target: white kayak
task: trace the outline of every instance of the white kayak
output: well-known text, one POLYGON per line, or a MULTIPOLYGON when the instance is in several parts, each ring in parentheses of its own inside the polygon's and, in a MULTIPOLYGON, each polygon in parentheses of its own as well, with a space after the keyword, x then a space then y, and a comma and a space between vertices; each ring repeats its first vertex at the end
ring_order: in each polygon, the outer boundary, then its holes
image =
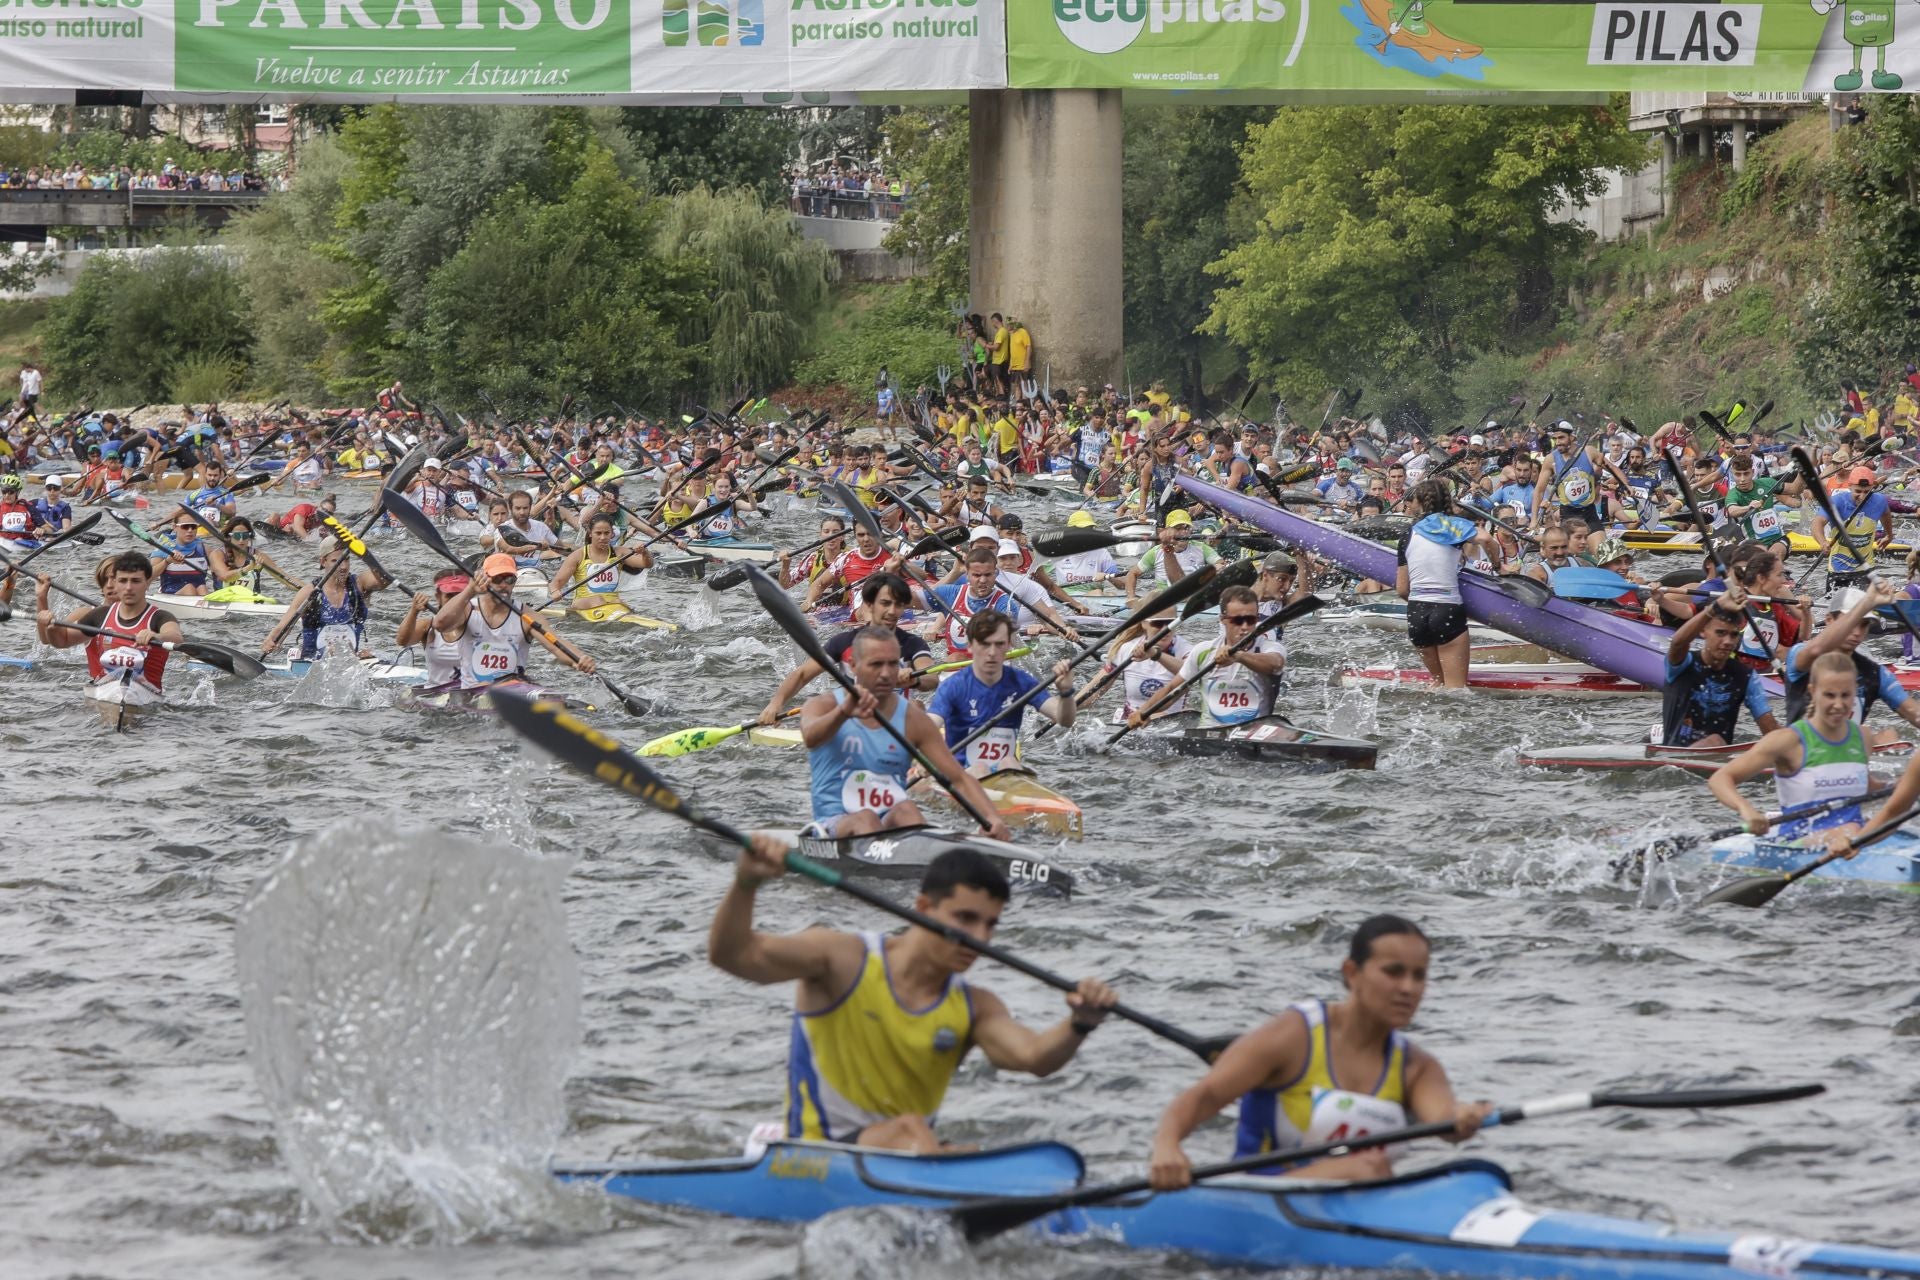
POLYGON ((163 692, 129 673, 104 677, 86 686, 85 696, 105 726, 117 730, 127 729, 140 714, 164 703, 163 692))
POLYGON ((174 613, 188 613, 208 617, 239 616, 261 616, 278 617, 286 611, 286 604, 269 601, 213 601, 201 596, 156 593, 149 597, 149 602, 174 613))

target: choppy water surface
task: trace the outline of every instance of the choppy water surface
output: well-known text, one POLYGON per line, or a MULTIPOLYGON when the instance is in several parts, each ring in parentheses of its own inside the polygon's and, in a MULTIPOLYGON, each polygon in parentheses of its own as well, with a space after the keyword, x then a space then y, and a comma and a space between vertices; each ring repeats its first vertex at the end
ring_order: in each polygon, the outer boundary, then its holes
MULTIPOLYGON (((913 1227, 885 1214, 793 1230, 530 1192, 479 1228, 435 1236, 373 1222, 323 1227, 297 1186, 248 1062, 234 924, 247 893, 297 838, 327 831, 344 858, 364 839, 431 829, 571 863, 563 888, 566 929, 577 955, 584 1035, 571 1068, 561 1155, 588 1159, 724 1155, 779 1108, 788 992, 739 984, 704 963, 704 927, 729 873, 725 853, 688 829, 525 752, 496 724, 402 710, 353 672, 250 683, 173 670, 174 707, 124 737, 107 734, 80 700, 77 650, 27 672, 0 669, 7 830, 0 876, 0 1079, 0 1271, 10 1280, 55 1277, 790 1275, 967 1271, 992 1277, 1195 1275, 1190 1260, 1011 1240, 970 1254, 952 1241, 902 1243, 913 1227)), ((1203 1034, 1240 1028, 1302 996, 1333 993, 1348 929, 1367 913, 1392 909, 1420 919, 1436 939, 1435 976, 1416 1031, 1466 1095, 1510 1101, 1587 1086, 1640 1087, 1824 1080, 1832 1092, 1808 1105, 1702 1115, 1606 1112, 1498 1131, 1470 1149, 1506 1164, 1529 1200, 1638 1216, 1920 1247, 1920 1003, 1912 897, 1800 886, 1763 912, 1688 908, 1710 879, 1684 864, 1650 889, 1615 885, 1606 872, 1608 833, 1722 824, 1701 783, 1670 776, 1551 776, 1515 767, 1518 747, 1634 739, 1657 714, 1652 701, 1556 702, 1344 693, 1328 680, 1339 660, 1410 661, 1395 637, 1310 624, 1293 629, 1290 706, 1300 720, 1386 740, 1378 772, 1294 775, 1261 764, 1172 761, 1138 749, 1102 755, 1094 726, 1048 737, 1031 758, 1087 811, 1088 840, 1056 855, 1079 874, 1075 901, 1019 900, 1000 940, 1050 968, 1110 977, 1129 1000, 1203 1034)), ((1098 1176, 1136 1173, 1160 1108, 1197 1070, 1186 1054, 1116 1021, 1051 1081, 996 1075, 976 1054, 958 1076, 942 1121, 951 1140, 983 1143, 1051 1137, 1078 1145, 1098 1176)), ((653 719, 596 718, 633 744, 673 727, 750 718, 793 655, 744 589, 720 596, 656 575, 633 602, 689 626, 677 636, 613 627, 573 633, 605 662, 663 700, 653 719)), ((739 824, 793 826, 806 814, 804 760, 740 741, 663 766, 700 806, 739 824)), ((850 900, 788 880, 761 893, 761 920, 772 927, 885 925, 850 900)), ((975 973, 1032 1021, 1059 1016, 1055 994, 985 965, 975 973)), ((255 644, 269 620, 188 621, 189 633, 255 644)), ((432 570, 424 551, 395 535, 379 550, 417 584, 432 570)), ((1196 1157, 1225 1155, 1232 1141, 1223 1122, 1189 1144, 1196 1157)), ((30 620, 0 626, 0 653, 30 652, 30 620)), ((375 612, 382 642, 405 605, 395 592, 375 612)), ((432 986, 434 974, 388 974, 399 996, 432 986)), ((808 512, 777 521, 797 541, 812 527, 808 512)), ((1063 520, 1036 502, 1028 519, 1037 530, 1063 520)), ((89 557, 49 556, 84 581, 89 557)), ((556 681, 590 698, 600 686, 563 673, 556 681)))

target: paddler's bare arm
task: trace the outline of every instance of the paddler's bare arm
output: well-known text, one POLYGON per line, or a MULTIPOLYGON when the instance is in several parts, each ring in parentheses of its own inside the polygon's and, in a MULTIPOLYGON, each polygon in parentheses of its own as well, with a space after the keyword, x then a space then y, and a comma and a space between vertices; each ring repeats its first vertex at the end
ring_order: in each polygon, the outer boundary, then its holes
POLYGON ((1256 1087, 1297 1074, 1306 1061, 1307 1035, 1304 1017, 1291 1009, 1236 1039, 1214 1062, 1207 1074, 1173 1100, 1163 1113, 1152 1144, 1149 1175, 1155 1189, 1172 1190, 1187 1186, 1191 1181, 1190 1164, 1180 1144, 1198 1127, 1256 1087))
POLYGON ((937 768, 972 805, 979 813, 992 816, 992 825, 985 830, 988 835, 998 840, 1011 840, 1011 832, 977 779, 960 765, 946 745, 941 725, 917 703, 908 703, 905 735, 914 748, 937 768))
POLYGON ((549 580, 548 586, 549 594, 540 607, 546 607, 557 603, 570 592, 572 579, 579 562, 583 558, 586 548, 582 546, 571 551, 567 555, 554 570, 549 580))
POLYGON ((269 653, 280 644, 294 620, 300 616, 316 588, 310 581, 296 593, 279 619, 269 630, 261 645, 261 653, 269 653))
POLYGON ((970 987, 974 1016, 973 1037, 994 1067, 1045 1077, 1055 1073, 1073 1059, 1083 1041, 1105 1018, 1118 997, 1103 981, 1082 978, 1076 990, 1068 995, 1069 1016, 1043 1031, 1037 1031, 1014 1020, 999 997, 980 987, 970 987))
POLYGON ((1718 769, 1709 778, 1709 787, 1715 798, 1738 814, 1750 833, 1756 835, 1765 835, 1770 825, 1766 815, 1738 790, 1742 784, 1763 776, 1771 769, 1784 769, 1789 773, 1799 770, 1803 750, 1799 734, 1791 729, 1779 729, 1768 733, 1740 755, 1718 769))
POLYGON ((1810 671, 1813 660, 1824 653, 1842 651, 1845 638, 1875 607, 1890 603, 1898 597, 1898 588, 1887 582, 1877 581, 1866 588, 1862 597, 1837 621, 1830 619, 1825 627, 1798 648, 1793 665, 1800 671, 1810 671))
POLYGON ((767 834, 755 832, 751 838, 753 849, 742 853, 731 882, 714 915, 708 937, 708 960, 723 971, 763 986, 797 980, 818 993, 838 993, 850 986, 864 957, 864 945, 857 936, 816 927, 791 935, 769 935, 753 929, 754 901, 758 886, 784 873, 781 843, 767 834))
POLYGON ((1409 1113, 1416 1122, 1425 1123, 1451 1120, 1455 1125, 1453 1133, 1445 1135, 1447 1142, 1460 1142, 1470 1138, 1479 1128, 1493 1108, 1489 1102, 1462 1103, 1457 1099, 1443 1066, 1429 1053, 1415 1046, 1410 1048, 1406 1069, 1409 1113))
POLYGON ((1062 727, 1070 727, 1075 723, 1077 712, 1077 700, 1073 697, 1072 668, 1067 659, 1060 659, 1054 667, 1055 693, 1042 700, 1037 709, 1062 727))
POLYGON ((857 685, 858 695, 848 693, 840 697, 830 694, 821 694, 809 699, 803 707, 800 720, 802 743, 809 750, 819 747, 831 740, 846 721, 874 715, 879 707, 873 692, 857 685))

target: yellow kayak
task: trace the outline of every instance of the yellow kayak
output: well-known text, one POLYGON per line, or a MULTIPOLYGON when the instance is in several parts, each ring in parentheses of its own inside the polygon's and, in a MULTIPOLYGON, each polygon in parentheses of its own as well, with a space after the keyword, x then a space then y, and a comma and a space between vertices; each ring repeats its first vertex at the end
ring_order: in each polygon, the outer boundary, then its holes
MULTIPOLYGON (((1630 550, 1640 554, 1698 554, 1701 547, 1698 533, 1674 531, 1629 531, 1620 535, 1622 543, 1630 550)), ((1789 533, 1788 542, 1791 554, 1817 554, 1821 544, 1808 534, 1789 533)), ((1909 545, 1897 542, 1879 550, 1878 554, 1887 557, 1904 557, 1911 549, 1909 545)))
POLYGON ((624 624, 677 632, 677 624, 640 614, 622 602, 594 606, 584 610, 573 611, 559 605, 543 608, 538 611, 543 617, 574 618, 593 624, 624 624))
MULTIPOLYGON (((1040 782, 1030 768, 1015 766, 986 775, 979 781, 999 813, 1012 826, 1034 826, 1071 839, 1083 838, 1083 813, 1077 804, 1040 782)), ((937 800, 950 807, 957 807, 944 789, 922 777, 909 791, 919 801, 937 800)))

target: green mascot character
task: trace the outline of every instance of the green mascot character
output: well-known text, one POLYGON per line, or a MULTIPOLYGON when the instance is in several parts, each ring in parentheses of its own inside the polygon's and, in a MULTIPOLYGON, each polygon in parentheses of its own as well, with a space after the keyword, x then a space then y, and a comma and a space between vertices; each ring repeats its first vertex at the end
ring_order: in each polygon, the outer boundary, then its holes
POLYGON ((1852 49, 1852 69, 1834 78, 1834 89, 1839 92, 1853 92, 1862 88, 1862 50, 1869 47, 1875 50, 1875 68, 1871 77, 1872 89, 1892 92, 1903 87, 1903 77, 1886 69, 1886 50, 1894 42, 1895 0, 1810 0, 1815 13, 1826 15, 1838 6, 1842 11, 1842 35, 1852 49))

